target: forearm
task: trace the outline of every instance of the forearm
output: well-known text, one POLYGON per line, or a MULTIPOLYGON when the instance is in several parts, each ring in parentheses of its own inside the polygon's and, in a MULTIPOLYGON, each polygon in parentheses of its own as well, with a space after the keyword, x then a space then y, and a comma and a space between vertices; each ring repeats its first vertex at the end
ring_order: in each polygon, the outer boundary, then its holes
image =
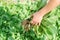
POLYGON ((60 0, 50 0, 46 6, 42 8, 39 12, 41 16, 43 16, 49 12, 60 4, 60 2, 59 4, 60 0))

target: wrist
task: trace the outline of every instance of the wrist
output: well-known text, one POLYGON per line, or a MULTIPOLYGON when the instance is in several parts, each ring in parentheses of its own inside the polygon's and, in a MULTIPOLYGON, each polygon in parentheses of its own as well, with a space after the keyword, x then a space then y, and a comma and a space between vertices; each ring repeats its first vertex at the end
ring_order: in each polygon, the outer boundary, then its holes
POLYGON ((38 14, 39 16, 43 17, 44 15, 44 13, 39 11, 38 14))
POLYGON ((38 11, 39 15, 43 16, 49 12, 49 11, 46 6, 45 8, 42 8, 39 12, 38 11))

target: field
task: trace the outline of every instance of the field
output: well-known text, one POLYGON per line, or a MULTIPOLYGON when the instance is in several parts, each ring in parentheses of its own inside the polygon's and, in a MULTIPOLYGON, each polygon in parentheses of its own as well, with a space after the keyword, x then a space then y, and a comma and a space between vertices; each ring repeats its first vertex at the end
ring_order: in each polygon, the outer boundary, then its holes
POLYGON ((29 25, 31 26, 30 30, 26 31, 23 26, 22 23, 23 21, 29 18, 30 18, 31 15, 37 11, 38 11, 46 5, 47 1, 48 0, 24 0, 23 2, 20 0, 0 0, 0 40, 60 40, 60 6, 57 7, 47 14, 45 15, 41 23, 41 25, 33 25, 35 26, 29 25))

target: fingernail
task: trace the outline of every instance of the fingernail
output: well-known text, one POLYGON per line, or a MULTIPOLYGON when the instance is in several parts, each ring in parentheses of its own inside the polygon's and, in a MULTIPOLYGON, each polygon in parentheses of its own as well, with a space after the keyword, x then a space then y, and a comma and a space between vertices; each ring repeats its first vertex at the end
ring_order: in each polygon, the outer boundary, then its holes
POLYGON ((29 22, 32 23, 33 23, 33 21, 29 22))

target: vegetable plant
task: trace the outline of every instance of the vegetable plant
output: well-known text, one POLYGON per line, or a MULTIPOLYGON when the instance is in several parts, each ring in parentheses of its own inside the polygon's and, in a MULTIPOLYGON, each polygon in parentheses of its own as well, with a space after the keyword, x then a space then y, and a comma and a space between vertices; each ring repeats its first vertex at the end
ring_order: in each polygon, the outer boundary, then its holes
MULTIPOLYGON (((21 0, 0 0, 0 40, 60 40, 60 6, 57 7, 58 7, 52 10, 53 10, 44 16, 44 17, 41 23, 41 25, 34 25, 34 26, 32 26, 32 28, 30 28, 30 30, 26 31, 23 26, 22 24, 23 20, 25 20, 28 19, 32 14, 35 13, 36 11, 38 11, 46 5, 47 2, 47 0, 25 0, 22 3, 21 0)), ((31 25, 30 26, 31 26, 31 25)))

